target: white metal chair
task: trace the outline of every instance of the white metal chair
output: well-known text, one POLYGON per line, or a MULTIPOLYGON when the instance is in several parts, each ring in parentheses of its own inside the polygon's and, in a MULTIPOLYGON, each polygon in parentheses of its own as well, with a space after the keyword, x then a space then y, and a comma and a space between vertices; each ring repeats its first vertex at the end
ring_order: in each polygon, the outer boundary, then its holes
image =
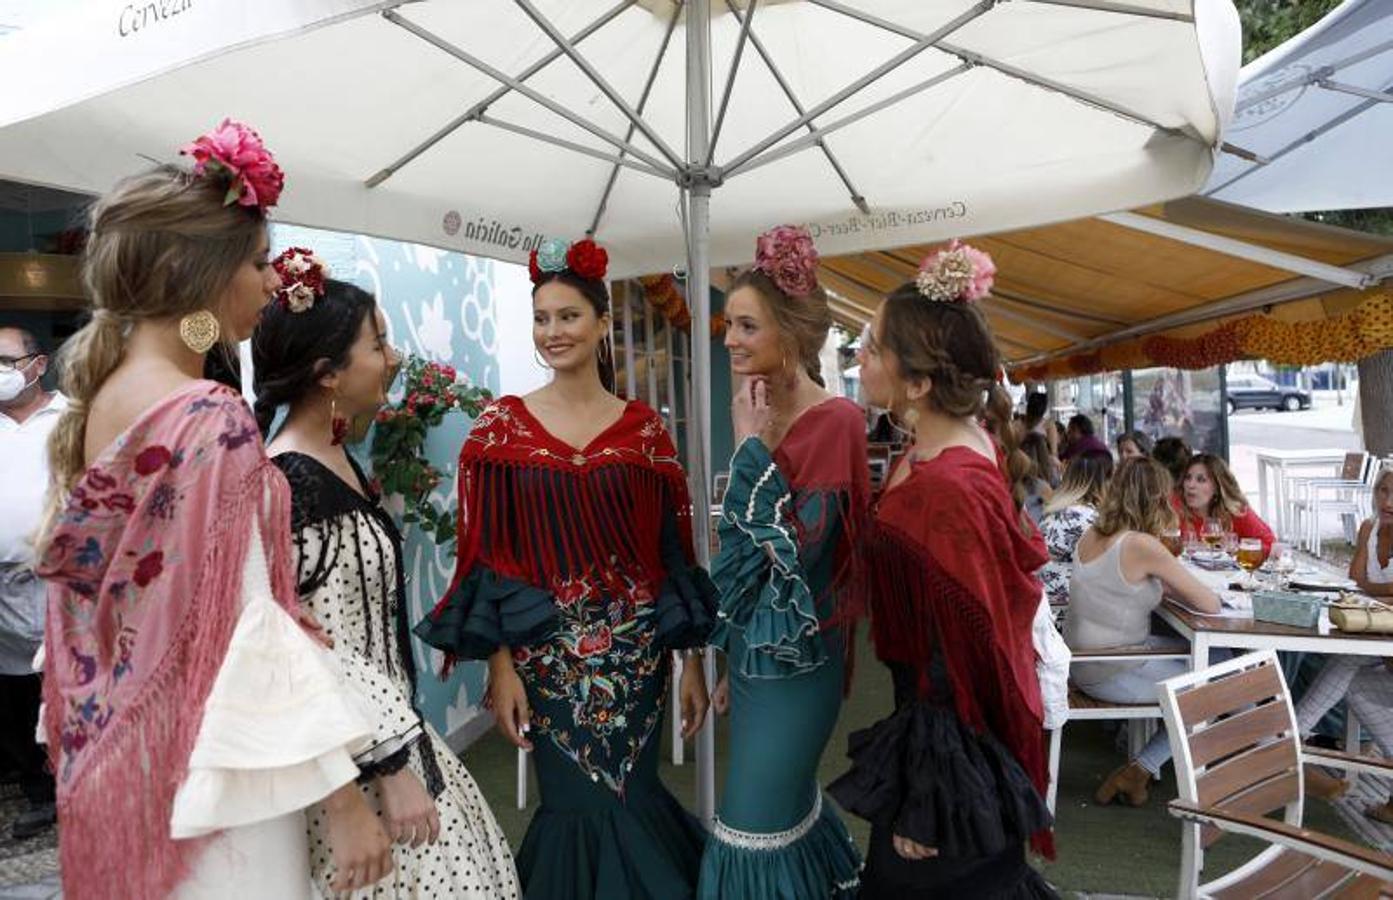
POLYGON ((1378 460, 1368 453, 1355 451, 1347 454, 1340 473, 1335 477, 1311 476, 1293 476, 1288 478, 1287 505, 1284 520, 1290 524, 1291 535, 1304 548, 1318 556, 1320 552, 1320 522, 1322 513, 1336 512, 1349 515, 1353 504, 1357 504, 1363 489, 1370 485, 1378 467, 1378 460))
MULTIPOLYGON (((1150 720, 1158 722, 1162 714, 1158 703, 1117 704, 1098 700, 1085 694, 1071 683, 1069 691, 1069 712, 1066 722, 1051 732, 1049 752, 1049 783, 1046 798, 1047 806, 1052 814, 1056 808, 1058 778, 1062 749, 1062 734, 1065 724, 1077 721, 1126 720, 1128 727, 1129 758, 1139 753, 1148 736, 1143 726, 1150 720)), ((1142 648, 1122 648, 1110 650, 1091 651, 1073 650, 1071 663, 1088 662, 1142 662, 1152 660, 1188 660, 1190 656, 1188 649, 1171 651, 1142 648)))
POLYGON ((1304 796, 1303 765, 1310 762, 1332 767, 1384 773, 1393 772, 1393 766, 1384 761, 1307 748, 1301 744, 1289 693, 1273 650, 1243 656, 1162 682, 1158 689, 1173 752, 1179 798, 1170 804, 1170 812, 1184 822, 1178 897, 1229 900, 1293 898, 1378 898, 1393 891, 1393 856, 1303 828, 1304 796), (1234 872, 1202 884, 1203 850, 1226 834, 1247 835, 1270 845, 1234 872), (1282 821, 1266 817, 1282 809, 1282 821))

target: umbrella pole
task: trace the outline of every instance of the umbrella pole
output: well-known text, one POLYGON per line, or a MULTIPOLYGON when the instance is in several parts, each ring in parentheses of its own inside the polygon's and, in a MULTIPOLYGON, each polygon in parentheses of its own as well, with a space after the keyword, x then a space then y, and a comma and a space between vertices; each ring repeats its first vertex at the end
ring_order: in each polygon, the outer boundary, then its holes
MULTIPOLYGON (((712 483, 710 457, 710 304, 709 217, 711 180, 706 169, 711 137, 710 26, 709 0, 686 0, 688 172, 688 295, 693 314, 689 376, 692 380, 693 407, 688 416, 688 448, 693 470, 693 514, 697 551, 702 562, 709 562, 710 530, 709 494, 712 483)), ((696 740, 696 804, 700 818, 709 825, 714 820, 715 802, 714 744, 714 715, 709 715, 696 740)), ((708 650, 703 661, 708 686, 715 687, 714 655, 708 650)))

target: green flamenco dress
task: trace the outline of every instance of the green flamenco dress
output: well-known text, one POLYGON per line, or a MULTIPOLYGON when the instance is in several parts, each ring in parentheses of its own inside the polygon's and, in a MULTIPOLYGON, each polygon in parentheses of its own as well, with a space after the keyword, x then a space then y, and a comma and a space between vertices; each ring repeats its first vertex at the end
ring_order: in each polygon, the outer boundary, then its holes
POLYGON ((422 639, 455 658, 485 659, 501 645, 510 647, 532 709, 531 732, 541 803, 515 858, 527 900, 680 900, 693 896, 706 832, 659 781, 658 766, 671 650, 703 645, 713 620, 716 591, 703 570, 692 565, 686 480, 660 419, 643 404, 632 401, 621 419, 581 450, 552 437, 516 397, 504 397, 478 419, 460 454, 460 551, 454 585, 416 631, 422 639))
POLYGON ((862 863, 852 839, 817 783, 815 770, 838 717, 847 670, 846 654, 854 578, 855 540, 869 491, 862 413, 848 401, 837 399, 815 406, 800 417, 772 456, 759 439, 747 439, 735 452, 720 525, 720 551, 711 573, 721 593, 721 607, 711 641, 726 654, 731 697, 728 760, 717 819, 703 862, 698 896, 704 900, 816 900, 855 897, 862 863))

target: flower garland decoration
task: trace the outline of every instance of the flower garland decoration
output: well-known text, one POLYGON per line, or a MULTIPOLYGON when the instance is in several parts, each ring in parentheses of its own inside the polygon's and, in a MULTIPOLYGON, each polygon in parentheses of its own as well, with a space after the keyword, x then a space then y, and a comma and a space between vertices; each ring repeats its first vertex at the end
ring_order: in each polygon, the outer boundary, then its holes
POLYGON ((603 281, 607 275, 608 259, 607 252, 592 240, 588 238, 569 244, 562 239, 548 238, 529 254, 529 274, 533 284, 539 284, 546 275, 569 271, 582 279, 603 281))
POLYGON ((191 156, 194 161, 193 172, 195 176, 225 179, 227 183, 223 206, 255 207, 263 217, 269 209, 275 206, 284 187, 284 174, 256 131, 239 122, 226 118, 216 129, 200 136, 180 150, 180 154, 191 156))
POLYGON ((329 271, 327 265, 309 249, 298 247, 290 247, 277 256, 271 263, 280 278, 282 285, 275 294, 275 302, 292 313, 300 313, 312 308, 317 298, 324 296, 329 271))
POLYGON ((974 302, 989 295, 997 268, 989 254, 955 239, 946 247, 928 255, 921 264, 914 281, 920 293, 930 301, 959 303, 974 302))
POLYGON ((458 410, 472 418, 478 416, 493 398, 488 390, 474 385, 450 366, 428 361, 413 355, 403 362, 404 389, 401 400, 386 406, 377 413, 371 452, 374 473, 383 494, 402 496, 405 506, 402 523, 417 526, 439 545, 452 543, 458 535, 454 505, 442 509, 430 496, 444 476, 425 456, 424 446, 430 430, 439 426, 447 414, 458 410))
POLYGON ((819 288, 816 276, 819 258, 810 232, 804 227, 780 224, 757 237, 755 260, 752 268, 767 275, 782 292, 791 297, 797 298, 811 296, 819 288))

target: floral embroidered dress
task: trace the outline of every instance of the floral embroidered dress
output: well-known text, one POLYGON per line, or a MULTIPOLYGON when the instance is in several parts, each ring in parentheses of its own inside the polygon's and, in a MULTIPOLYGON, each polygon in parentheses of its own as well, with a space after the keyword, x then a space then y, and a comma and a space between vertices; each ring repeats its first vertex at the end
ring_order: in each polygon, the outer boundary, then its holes
POLYGON ((1046 773, 1042 706, 1032 634, 1042 589, 1033 574, 1047 558, 1043 543, 1033 528, 1026 532, 998 465, 971 449, 953 446, 927 462, 901 461, 913 469, 878 499, 864 546, 876 655, 891 669, 894 685, 894 713, 848 739, 852 768, 828 788, 842 807, 870 821, 872 828, 860 897, 864 900, 932 900, 962 897, 1002 900, 1042 900, 1056 896, 1024 858, 1027 839, 1052 856, 1051 818, 1043 799, 1046 773), (891 839, 896 834, 939 851, 933 859, 912 861, 898 855, 891 839))
POLYGON ((772 455, 760 439, 745 439, 733 456, 719 529, 721 549, 711 571, 721 594, 721 609, 711 642, 726 653, 731 701, 728 761, 715 828, 703 862, 699 895, 706 900, 817 900, 856 897, 860 857, 843 823, 824 801, 815 771, 839 713, 846 674, 847 635, 842 623, 852 620, 857 608, 856 545, 870 492, 863 413, 850 401, 834 397, 807 410, 794 423, 772 455))
POLYGON ((1093 523, 1097 516, 1097 508, 1083 504, 1075 504, 1045 514, 1040 521, 1040 529, 1050 558, 1038 572, 1050 604, 1057 607, 1067 606, 1075 549, 1082 536, 1093 523))
MULTIPOLYGON (((357 478, 356 490, 312 456, 290 451, 273 457, 292 490, 292 525, 299 599, 326 631, 347 680, 370 702, 375 732, 372 745, 358 754, 361 788, 373 810, 382 806, 376 777, 408 768, 434 798, 441 825, 439 841, 416 848, 401 843, 392 846, 394 869, 381 881, 352 895, 361 898, 463 898, 507 900, 521 896, 514 863, 505 838, 469 772, 413 706, 417 670, 412 656, 405 606, 405 583, 400 532, 350 456, 357 478)), ((334 875, 326 817, 316 808, 309 815, 311 867, 317 888, 326 896, 334 895, 330 885, 334 875)))
POLYGON ((63 894, 72 900, 122 898, 309 897, 311 891, 304 810, 359 774, 351 754, 361 750, 372 730, 357 697, 347 688, 329 653, 307 636, 298 622, 289 533, 289 494, 285 481, 267 459, 251 412, 237 393, 210 381, 195 381, 155 403, 99 456, 75 485, 38 570, 49 582, 43 724, 57 785, 63 894))
POLYGON ((658 780, 659 731, 669 682, 669 650, 702 645, 712 622, 714 590, 704 572, 693 565, 686 480, 661 419, 644 404, 630 400, 620 419, 581 449, 551 436, 519 397, 506 396, 480 415, 460 452, 460 535, 457 568, 451 589, 417 630, 423 640, 457 658, 485 659, 500 645, 509 646, 528 694, 541 803, 517 856, 520 877, 528 900, 657 898, 681 900, 693 893, 705 833, 658 780))

